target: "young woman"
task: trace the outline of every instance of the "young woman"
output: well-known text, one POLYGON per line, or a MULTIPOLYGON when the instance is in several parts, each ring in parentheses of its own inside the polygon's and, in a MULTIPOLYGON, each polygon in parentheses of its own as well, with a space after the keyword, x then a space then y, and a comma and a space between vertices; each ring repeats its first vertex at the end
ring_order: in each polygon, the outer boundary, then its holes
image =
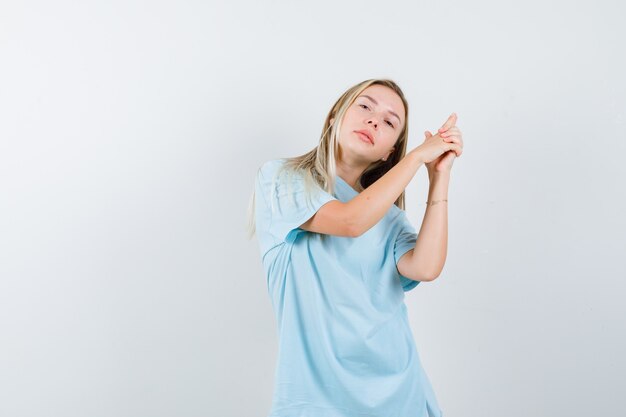
POLYGON ((269 292, 279 332, 279 352, 274 377, 274 393, 270 417, 441 417, 442 413, 428 378, 421 365, 408 320, 403 294, 422 282, 435 280, 443 269, 447 248, 447 193, 453 159, 462 153, 462 138, 453 113, 435 136, 426 130, 424 143, 407 153, 408 123, 408 104, 400 88, 389 79, 370 79, 349 88, 336 102, 327 116, 318 146, 303 156, 266 161, 258 170, 250 208, 251 234, 256 230, 269 292), (426 165, 430 180, 429 196, 419 236, 404 213, 404 190, 422 164, 426 165))

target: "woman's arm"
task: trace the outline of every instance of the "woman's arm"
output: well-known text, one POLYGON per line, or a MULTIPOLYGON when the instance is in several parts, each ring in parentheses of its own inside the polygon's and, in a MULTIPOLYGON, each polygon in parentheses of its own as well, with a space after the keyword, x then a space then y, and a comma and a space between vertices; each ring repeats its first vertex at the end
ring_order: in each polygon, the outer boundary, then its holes
POLYGON ((386 173, 347 203, 349 216, 352 220, 353 224, 353 229, 356 230, 358 236, 364 233, 379 222, 412 180, 420 166, 424 163, 420 153, 414 150, 409 153, 386 173))
MULTIPOLYGON (((434 205, 428 204, 425 212, 416 243, 415 248, 409 251, 398 260, 397 267, 401 274, 412 279, 422 281, 431 281, 438 277, 444 266, 447 255, 448 213, 448 202, 440 202, 434 205)), ((431 175, 428 197, 428 201, 447 199, 450 176, 450 172, 436 174, 431 175)))
POLYGON ((421 155, 416 149, 410 152, 384 175, 348 202, 332 201, 322 206, 312 217, 299 228, 314 232, 342 236, 358 237, 367 231, 381 220, 410 182, 423 162, 421 155))

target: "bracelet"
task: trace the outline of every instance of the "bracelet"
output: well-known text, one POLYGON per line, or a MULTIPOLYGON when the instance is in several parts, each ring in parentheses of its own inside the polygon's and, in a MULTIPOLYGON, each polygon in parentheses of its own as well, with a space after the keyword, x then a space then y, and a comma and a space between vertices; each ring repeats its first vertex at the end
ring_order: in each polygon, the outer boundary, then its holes
POLYGON ((444 200, 437 200, 428 202, 427 200, 426 205, 430 204, 433 205, 437 204, 439 202, 443 201, 447 202, 448 200, 446 199, 442 199, 444 200))

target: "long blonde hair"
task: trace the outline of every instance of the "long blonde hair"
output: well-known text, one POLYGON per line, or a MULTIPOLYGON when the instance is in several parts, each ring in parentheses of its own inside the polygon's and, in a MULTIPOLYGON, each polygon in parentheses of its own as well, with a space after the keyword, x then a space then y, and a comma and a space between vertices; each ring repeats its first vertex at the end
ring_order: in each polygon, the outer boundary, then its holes
MULTIPOLYGON (((324 123, 320 140, 318 145, 310 151, 300 156, 285 158, 285 162, 280 169, 303 175, 305 185, 309 188, 313 181, 327 192, 334 195, 336 168, 336 157, 339 147, 338 139, 344 115, 349 107, 363 90, 372 85, 382 85, 390 88, 395 91, 402 100, 405 110, 405 123, 394 146, 395 150, 386 161, 378 160, 367 167, 357 181, 358 191, 362 191, 377 180, 405 157, 408 137, 408 103, 400 87, 393 81, 389 79, 368 79, 357 84, 346 90, 335 103, 329 112, 324 123)), ((252 238, 256 231, 255 216, 255 191, 252 192, 248 208, 248 237, 252 238)), ((404 190, 393 204, 404 210, 405 195, 404 190)))

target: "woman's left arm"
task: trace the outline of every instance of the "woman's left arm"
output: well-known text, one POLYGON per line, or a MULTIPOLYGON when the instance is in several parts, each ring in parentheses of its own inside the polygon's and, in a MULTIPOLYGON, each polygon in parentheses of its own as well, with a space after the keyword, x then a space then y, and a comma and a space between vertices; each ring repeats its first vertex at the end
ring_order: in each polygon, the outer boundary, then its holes
POLYGON ((431 175, 428 197, 428 202, 411 260, 410 268, 415 271, 423 271, 417 276, 425 276, 432 280, 438 277, 443 269, 447 255, 448 227, 448 202, 443 200, 447 200, 450 177, 450 172, 438 173, 431 175))
POLYGON ((421 281, 431 281, 437 278, 443 269, 447 254, 448 214, 448 206, 447 200, 450 172, 431 175, 428 197, 428 202, 424 216, 417 238, 415 246, 398 260, 397 267, 400 274, 411 279, 421 281))
MULTIPOLYGON (((409 278, 421 281, 431 281, 437 278, 443 269, 447 255, 448 227, 448 191, 452 166, 456 156, 454 152, 450 151, 444 154, 438 159, 426 164, 428 171, 430 182, 426 209, 414 249, 409 251, 398 260, 397 267, 399 272, 409 278)), ((444 140, 457 143, 463 146, 462 135, 458 127, 453 126, 449 128, 440 128, 441 136, 445 138, 444 140)), ((426 131, 426 137, 431 136, 430 132, 426 131)))

